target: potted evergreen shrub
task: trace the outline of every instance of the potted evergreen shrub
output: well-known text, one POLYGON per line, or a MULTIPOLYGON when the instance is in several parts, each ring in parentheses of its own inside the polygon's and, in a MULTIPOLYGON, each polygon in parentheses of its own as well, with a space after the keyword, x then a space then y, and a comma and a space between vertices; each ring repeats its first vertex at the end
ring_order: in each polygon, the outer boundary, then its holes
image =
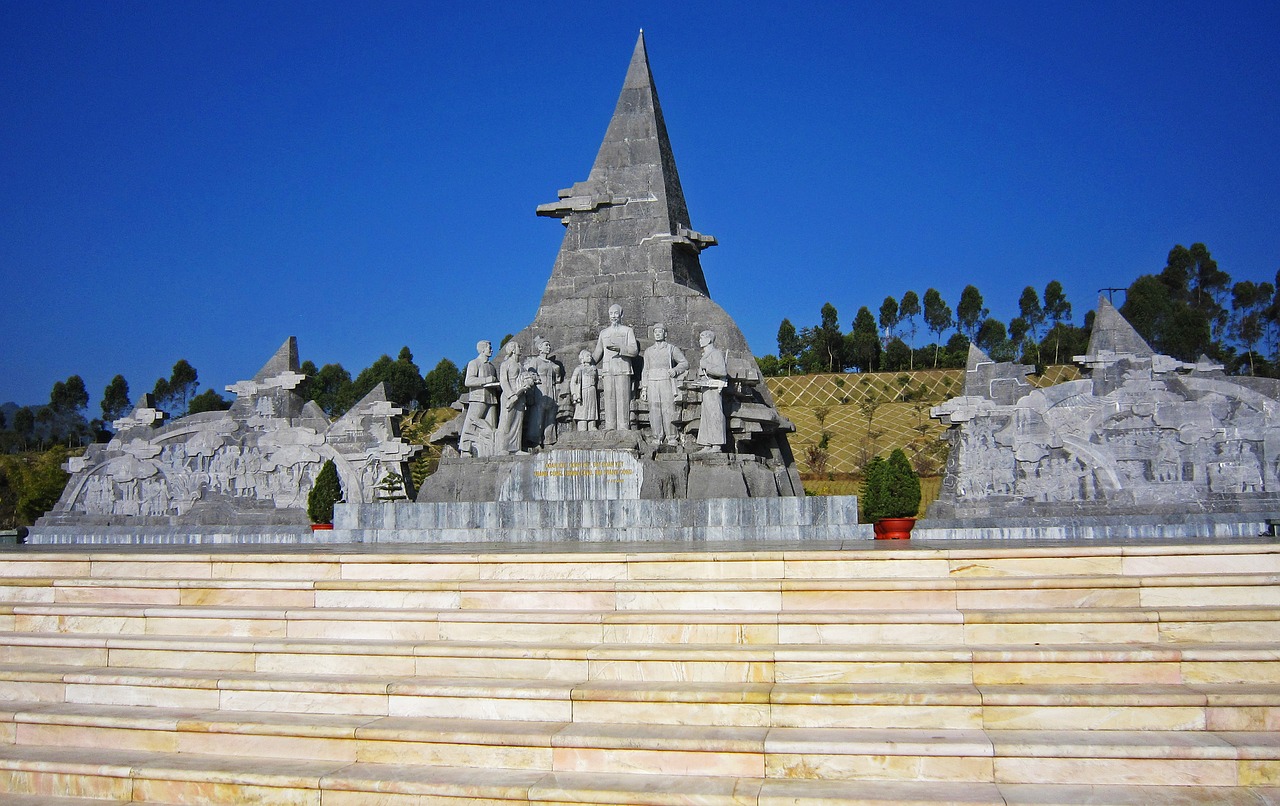
POLYGON ((862 502, 864 518, 872 522, 876 539, 909 539, 920 504, 921 492, 919 478, 901 449, 895 449, 887 460, 877 456, 868 465, 862 489, 862 502))
POLYGON ((332 529, 334 505, 343 500, 343 489, 333 460, 327 460, 322 467, 308 496, 308 515, 312 522, 312 530, 332 529))

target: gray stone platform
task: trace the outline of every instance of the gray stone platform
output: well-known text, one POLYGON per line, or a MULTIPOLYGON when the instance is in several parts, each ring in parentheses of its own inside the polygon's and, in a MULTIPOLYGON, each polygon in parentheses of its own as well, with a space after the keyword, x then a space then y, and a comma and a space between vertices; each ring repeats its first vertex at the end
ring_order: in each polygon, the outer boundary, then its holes
POLYGON ((332 540, 360 543, 526 543, 561 542, 604 543, 661 541, 694 544, 719 541, 823 541, 871 537, 870 526, 859 526, 856 496, 830 497, 718 498, 699 500, 623 500, 341 504, 336 507, 332 540))
POLYGON ((338 505, 339 529, 312 532, 308 527, 223 526, 129 526, 47 529, 27 537, 27 548, 110 546, 257 546, 328 547, 333 550, 359 546, 394 551, 398 545, 444 551, 528 549, 560 552, 599 546, 678 550, 858 549, 904 550, 975 545, 997 541, 1009 545, 1045 543, 1098 544, 1174 543, 1187 540, 1250 541, 1272 539, 1270 522, 1256 515, 1209 515, 1173 518, 1148 517, 1053 519, 931 519, 919 521, 910 541, 873 541, 871 524, 837 523, 857 507, 832 498, 812 497, 788 499, 756 499, 766 511, 747 513, 726 508, 724 499, 692 502, 600 501, 591 506, 546 512, 574 518, 574 526, 558 526, 553 522, 512 526, 529 520, 529 502, 494 504, 426 504, 338 505), (683 526, 683 518, 702 518, 706 525, 683 526), (644 516, 665 515, 666 522, 644 522, 644 516), (626 525, 610 528, 608 518, 622 518, 626 525), (772 511, 779 505, 796 507, 789 511, 772 511))

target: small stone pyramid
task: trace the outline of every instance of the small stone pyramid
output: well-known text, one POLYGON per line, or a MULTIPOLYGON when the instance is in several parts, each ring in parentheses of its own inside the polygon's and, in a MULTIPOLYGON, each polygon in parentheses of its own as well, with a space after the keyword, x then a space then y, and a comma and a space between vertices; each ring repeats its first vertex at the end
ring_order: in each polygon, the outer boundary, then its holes
POLYGON ((1087 356, 1095 358, 1104 353, 1110 353, 1120 355, 1130 355, 1141 358, 1152 358, 1154 351, 1133 327, 1105 297, 1099 297, 1089 343, 1087 356))

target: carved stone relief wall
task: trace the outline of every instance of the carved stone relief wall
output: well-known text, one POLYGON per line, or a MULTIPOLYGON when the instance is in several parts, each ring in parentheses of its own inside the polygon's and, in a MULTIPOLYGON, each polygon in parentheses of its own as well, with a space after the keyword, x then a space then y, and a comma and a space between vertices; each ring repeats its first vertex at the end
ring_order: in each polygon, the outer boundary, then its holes
MULTIPOLYGON (((153 408, 148 395, 129 416, 112 423, 117 432, 109 443, 91 446, 82 457, 71 459, 66 468, 73 474, 57 506, 37 525, 96 524, 149 524, 306 523, 306 499, 325 460, 334 460, 347 501, 368 503, 389 492, 379 487, 391 472, 403 480, 410 478, 407 462, 419 448, 400 440, 395 418, 401 411, 388 401, 381 385, 335 422, 293 390, 306 378, 298 370, 296 343, 291 337, 253 379, 228 386, 238 397, 229 411, 197 414, 163 425, 164 414, 153 408)), ((414 490, 401 488, 400 495, 412 499, 414 490)))
POLYGON ((1262 511, 1280 503, 1280 382, 1257 379, 1242 383, 1205 360, 1193 365, 1154 353, 1111 305, 1101 299, 1088 354, 1075 359, 1086 367, 1088 377, 1040 390, 1021 382, 1029 367, 991 362, 981 351, 971 348, 964 395, 934 408, 932 415, 953 427, 948 436, 953 447, 939 499, 930 510, 930 517, 997 517, 1262 511))

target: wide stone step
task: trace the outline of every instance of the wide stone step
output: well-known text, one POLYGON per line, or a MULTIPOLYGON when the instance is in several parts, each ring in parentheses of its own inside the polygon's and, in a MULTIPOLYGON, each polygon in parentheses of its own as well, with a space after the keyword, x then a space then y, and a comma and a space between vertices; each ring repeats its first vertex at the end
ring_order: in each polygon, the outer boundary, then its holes
MULTIPOLYGON (((325 779, 352 764, 405 767, 423 774, 432 769, 519 773, 563 773, 837 781, 936 782, 1203 786, 1226 787, 1268 785, 1280 772, 1280 740, 1272 733, 1142 731, 882 730, 575 724, 497 725, 405 719, 372 720, 363 725, 308 719, 245 722, 253 715, 182 713, 88 714, 54 710, 27 713, 15 726, 15 744, 0 747, 0 774, 37 759, 73 758, 76 750, 129 757, 128 774, 153 777, 164 778, 163 767, 210 771, 234 757, 242 770, 274 758, 294 780, 281 788, 323 789, 325 779)), ((252 772, 234 779, 235 784, 272 785, 252 772)), ((96 757, 98 772, 105 775, 111 762, 96 757)), ((154 795, 164 801, 174 795, 157 789, 154 795)), ((46 794, 85 794, 55 790, 46 794)))
POLYGON ((0 625, 18 633, 153 635, 277 638, 377 639, 399 641, 506 641, 517 634, 523 642, 797 644, 875 643, 904 644, 1135 643, 1227 641, 1280 641, 1280 607, 1192 608, 1132 608, 956 610, 878 612, 859 610, 782 612, 772 611, 649 611, 463 610, 338 608, 49 604, 0 604, 0 625))
POLYGON ((1275 730, 1280 723, 1280 684, 1132 684, 1114 685, 858 683, 753 683, 519 679, 320 674, 24 665, 0 667, 0 710, 13 711, 13 702, 244 710, 256 712, 347 714, 351 715, 677 725, 875 728, 1138 730, 1275 730))
POLYGON ((1280 607, 1280 574, 1238 573, 1234 574, 1135 576, 1111 575, 904 577, 610 580, 334 580, 138 579, 41 578, 0 580, 0 606, 57 605, 160 607, 240 607, 291 610, 308 609, 481 611, 538 610, 601 612, 666 611, 783 612, 838 611, 908 612, 937 611, 1140 608, 1155 609, 1280 607))
POLYGON ((504 551, 494 547, 434 546, 428 550, 405 548, 394 552, 366 552, 338 546, 328 548, 242 547, 235 550, 129 548, 74 551, 29 548, 5 554, 4 576, 199 578, 295 578, 304 580, 374 578, 431 579, 479 579, 514 576, 535 579, 609 578, 618 579, 843 576, 933 576, 1009 574, 1029 575, 1096 574, 1152 575, 1222 573, 1280 573, 1280 548, 1274 540, 1238 540, 1209 542, 1127 541, 1123 544, 975 545, 956 547, 914 541, 907 547, 873 545, 827 550, 796 548, 729 547, 695 551, 652 545, 570 551, 528 551, 516 546, 504 551))
POLYGON ((294 639, 38 633, 1 633, 0 664, 55 664, 87 667, 150 668, 353 675, 534 678, 552 680, 687 680, 703 682, 1024 684, 1028 683, 1280 683, 1280 647, 1272 642, 1238 643, 933 645, 857 644, 586 644, 567 642, 499 642, 294 639))

